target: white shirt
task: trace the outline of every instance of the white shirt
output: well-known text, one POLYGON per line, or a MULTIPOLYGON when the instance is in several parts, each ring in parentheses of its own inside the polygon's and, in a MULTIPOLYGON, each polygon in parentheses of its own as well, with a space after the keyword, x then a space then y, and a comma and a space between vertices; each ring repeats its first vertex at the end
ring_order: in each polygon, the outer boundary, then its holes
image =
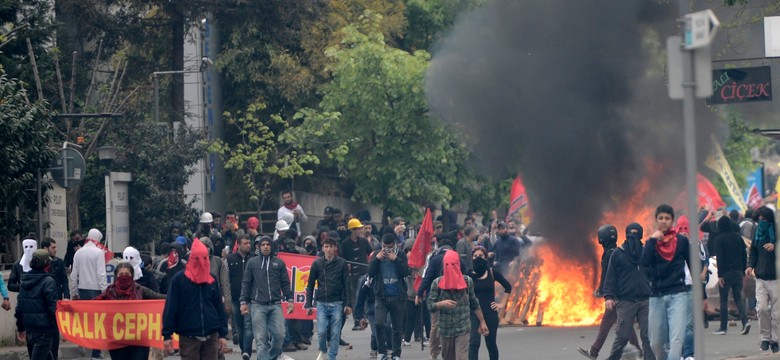
POLYGON ((99 248, 91 241, 86 241, 84 246, 75 253, 70 278, 70 288, 72 296, 78 294, 78 289, 104 291, 107 287, 106 267, 104 251, 99 248))
POLYGON ((285 219, 294 218, 297 228, 299 235, 300 233, 300 222, 307 222, 308 218, 300 204, 293 210, 289 209, 282 205, 278 210, 277 215, 277 219, 285 219), (294 214, 294 210, 300 210, 300 217, 295 218, 294 214))

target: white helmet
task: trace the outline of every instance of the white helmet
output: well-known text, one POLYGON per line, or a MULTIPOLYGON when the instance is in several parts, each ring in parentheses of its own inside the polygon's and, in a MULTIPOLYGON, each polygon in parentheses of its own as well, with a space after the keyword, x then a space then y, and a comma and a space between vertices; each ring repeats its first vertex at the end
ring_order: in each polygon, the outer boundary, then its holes
POLYGON ((199 220, 200 223, 211 223, 213 222, 213 218, 212 214, 208 212, 204 212, 204 213, 200 215, 199 220))
POLYGON ((285 220, 279 219, 281 220, 278 220, 275 226, 275 229, 278 231, 285 231, 290 229, 289 225, 285 220))

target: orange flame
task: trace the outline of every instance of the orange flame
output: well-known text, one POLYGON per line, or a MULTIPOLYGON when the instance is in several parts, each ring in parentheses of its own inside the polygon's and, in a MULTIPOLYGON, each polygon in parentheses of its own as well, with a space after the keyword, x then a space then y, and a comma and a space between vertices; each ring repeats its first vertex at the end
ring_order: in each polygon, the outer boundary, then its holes
MULTIPOLYGON (((532 301, 527 318, 543 325, 562 326, 582 326, 598 324, 602 317, 604 308, 603 299, 594 297, 593 293, 600 278, 600 262, 590 263, 581 263, 576 260, 562 258, 549 246, 542 244, 535 249, 535 255, 542 264, 529 274, 539 276, 536 296, 521 296, 518 300, 532 301)), ((645 179, 636 186, 633 197, 621 205, 617 211, 604 212, 602 224, 612 224, 618 229, 619 239, 624 239, 623 231, 629 223, 638 222, 645 228, 646 232, 650 231, 653 218, 653 208, 646 205, 646 197, 650 189, 650 181, 645 179)), ((594 234, 588 237, 593 242, 594 258, 600 259, 602 254, 596 235, 594 234)), ((513 304, 511 299, 507 305, 510 310, 513 304)))

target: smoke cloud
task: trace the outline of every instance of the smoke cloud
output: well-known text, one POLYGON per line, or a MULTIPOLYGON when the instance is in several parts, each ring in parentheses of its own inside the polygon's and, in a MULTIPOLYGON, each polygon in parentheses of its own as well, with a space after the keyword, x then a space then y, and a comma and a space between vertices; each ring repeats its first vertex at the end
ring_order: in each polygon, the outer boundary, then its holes
MULTIPOLYGON (((473 150, 474 163, 483 173, 504 177, 517 170, 523 175, 534 214, 534 225, 566 255, 592 261, 595 251, 589 237, 595 235, 605 210, 620 211, 620 204, 632 196, 636 182, 649 174, 649 163, 662 165, 664 175, 653 183, 653 207, 662 202, 672 202, 684 185, 684 158, 682 112, 681 102, 669 100, 664 82, 665 38, 675 33, 676 6, 639 0, 585 2, 558 0, 493 0, 483 7, 460 17, 449 34, 435 47, 426 82, 431 111, 462 134, 473 150)), ((697 108, 698 128, 711 127, 713 114, 697 108)))

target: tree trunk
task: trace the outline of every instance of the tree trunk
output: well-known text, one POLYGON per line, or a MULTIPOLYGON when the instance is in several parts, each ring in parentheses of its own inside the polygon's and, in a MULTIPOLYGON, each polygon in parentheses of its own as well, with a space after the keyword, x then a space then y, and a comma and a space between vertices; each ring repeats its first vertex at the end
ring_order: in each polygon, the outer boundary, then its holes
MULTIPOLYGON (((184 66, 184 38, 185 20, 184 15, 179 6, 171 6, 172 30, 172 49, 171 70, 183 70, 184 66)), ((183 74, 172 74, 171 100, 172 116, 172 121, 176 121, 183 122, 184 118, 184 79, 183 74)))

